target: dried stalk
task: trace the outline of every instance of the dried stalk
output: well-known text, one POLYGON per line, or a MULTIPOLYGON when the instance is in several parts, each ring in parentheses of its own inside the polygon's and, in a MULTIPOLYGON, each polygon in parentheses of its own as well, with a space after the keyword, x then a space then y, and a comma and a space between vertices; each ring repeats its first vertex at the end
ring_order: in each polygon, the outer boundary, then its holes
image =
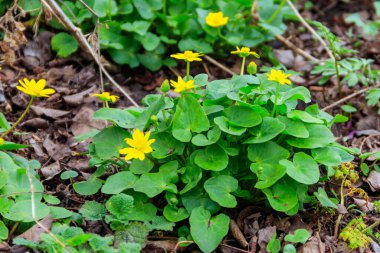
POLYGON ((58 4, 57 4, 55 0, 40 0, 46 8, 53 13, 53 14, 64 26, 74 37, 76 39, 83 50, 91 55, 95 61, 99 66, 101 70, 111 83, 116 86, 119 91, 131 102, 134 106, 139 107, 139 106, 135 100, 116 82, 104 67, 101 62, 101 58, 96 53, 88 42, 80 29, 74 25, 71 21, 65 14, 58 4))

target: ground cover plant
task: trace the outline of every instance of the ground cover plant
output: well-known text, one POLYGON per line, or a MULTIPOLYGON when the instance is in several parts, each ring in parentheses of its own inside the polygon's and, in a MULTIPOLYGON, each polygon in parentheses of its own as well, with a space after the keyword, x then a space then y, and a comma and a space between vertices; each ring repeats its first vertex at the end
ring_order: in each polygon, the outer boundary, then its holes
POLYGON ((320 2, 300 1, 295 8, 291 1, 150 1, 21 1, 1 1, 0 12, 6 12, 0 19, 1 36, 0 47, 0 162, 0 251, 11 252, 332 252, 378 252, 380 247, 379 217, 380 203, 376 194, 380 189, 380 152, 378 111, 379 101, 379 59, 376 53, 379 3, 371 1, 372 7, 339 2, 325 6, 320 2), (329 8, 340 15, 329 21, 329 8), (350 9, 349 14, 334 5, 350 9), (75 33, 80 26, 85 35, 75 33))

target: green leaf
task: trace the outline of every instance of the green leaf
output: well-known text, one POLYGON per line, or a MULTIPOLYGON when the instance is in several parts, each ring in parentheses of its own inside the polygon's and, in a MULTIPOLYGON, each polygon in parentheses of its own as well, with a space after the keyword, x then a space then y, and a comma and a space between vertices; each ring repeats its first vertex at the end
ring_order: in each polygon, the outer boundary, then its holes
POLYGON ((160 38, 156 35, 154 33, 148 32, 143 36, 137 38, 142 44, 145 50, 150 51, 152 51, 157 48, 160 42, 160 38))
POLYGON ((94 2, 93 9, 97 15, 101 18, 105 17, 108 15, 112 15, 112 16, 117 14, 117 5, 115 0, 95 0, 94 2), (111 8, 109 10, 109 3, 111 8))
POLYGON ((100 220, 105 216, 107 211, 103 204, 101 204, 95 201, 86 201, 82 206, 79 211, 83 216, 85 219, 90 220, 97 221, 95 220, 100 220))
POLYGON ((215 202, 210 199, 208 193, 204 192, 203 187, 196 187, 182 195, 182 202, 184 206, 189 213, 191 213, 194 208, 202 206, 203 207, 211 212, 212 214, 217 212, 220 210, 220 206, 215 202))
POLYGON ((155 10, 160 10, 162 7, 162 1, 154 0, 132 0, 133 4, 142 18, 147 19, 152 19, 155 15, 155 10))
POLYGON ((68 179, 77 177, 79 175, 78 172, 77 172, 73 170, 69 170, 64 172, 60 175, 60 177, 62 180, 66 180, 68 179))
POLYGON ((217 127, 213 127, 212 129, 207 132, 207 137, 203 134, 198 134, 193 137, 191 141, 194 145, 199 146, 206 146, 211 145, 217 142, 219 139, 221 135, 221 132, 219 128, 217 127))
POLYGON ((247 127, 245 128, 253 127, 259 125, 262 121, 262 119, 260 115, 256 110, 251 107, 245 106, 233 106, 224 110, 223 113, 224 115, 228 120, 229 125, 236 127, 247 127))
POLYGON ((87 181, 77 182, 73 184, 73 187, 74 189, 78 194, 86 196, 93 195, 98 192, 102 185, 102 180, 99 179, 95 177, 90 177, 87 181))
POLYGON ((7 184, 8 180, 7 181, 8 176, 6 172, 2 170, 0 170, 0 189, 2 189, 7 184))
POLYGON ((59 198, 55 197, 54 195, 50 195, 44 194, 43 197, 46 202, 47 203, 52 205, 56 205, 60 204, 60 202, 59 198))
POLYGON ((121 25, 121 29, 130 32, 134 32, 142 36, 144 36, 147 32, 149 28, 151 23, 146 21, 137 20, 132 23, 123 23, 125 24, 121 25))
POLYGON ((136 191, 145 193, 147 196, 151 198, 157 195, 166 190, 170 192, 176 193, 177 192, 177 188, 176 187, 172 182, 172 178, 168 177, 165 173, 158 172, 160 173, 147 173, 142 175, 136 182, 134 186, 134 190, 136 191))
POLYGON ((293 162, 286 160, 280 160, 280 164, 286 167, 286 173, 291 177, 297 181, 301 183, 309 185, 317 183, 319 181, 320 173, 318 165, 313 158, 306 154, 302 152, 297 152, 293 157, 293 162))
POLYGON ((163 63, 162 58, 162 56, 155 53, 149 52, 144 53, 146 54, 140 54, 139 53, 138 58, 142 65, 152 71, 156 71, 160 69, 161 68, 163 63))
POLYGON ((335 139, 333 135, 330 130, 326 126, 320 125, 307 124, 306 127, 309 133, 309 137, 307 138, 301 138, 291 137, 287 139, 287 143, 292 146, 299 148, 304 148, 311 149, 324 147, 331 143, 335 141, 335 139))
POLYGON ((307 123, 323 124, 323 121, 320 119, 313 116, 307 112, 298 110, 293 110, 287 114, 287 117, 291 119, 299 120, 304 122, 307 123))
POLYGON ((125 194, 122 193, 114 195, 106 202, 106 207, 108 211, 118 219, 123 220, 127 219, 129 213, 132 209, 133 208, 134 200, 132 196, 125 194))
POLYGON ((3 222, 4 221, 0 221, 0 240, 6 240, 8 237, 8 233, 9 235, 8 229, 3 222))
POLYGON ((172 132, 174 137, 179 140, 183 142, 189 142, 192 137, 192 132, 198 133, 209 130, 210 124, 205 112, 201 106, 196 98, 189 94, 183 94, 179 99, 176 107, 176 111, 173 117, 172 126, 172 132))
POLYGON ((3 132, 9 129, 10 129, 11 126, 10 125, 5 117, 3 113, 0 112, 0 132, 3 132))
POLYGON ((213 51, 213 49, 211 45, 205 41, 201 40, 196 40, 189 38, 184 38, 179 41, 178 46, 180 51, 191 50, 196 52, 205 53, 203 54, 212 53, 213 51))
POLYGON ((248 150, 248 158, 254 163, 258 165, 263 164, 278 164, 279 161, 283 159, 287 159, 290 155, 289 151, 276 143, 272 141, 269 141, 264 143, 256 144, 249 145, 248 150))
POLYGON ((272 253, 276 253, 280 252, 281 246, 281 242, 278 238, 277 240, 277 233, 275 232, 272 237, 270 241, 268 243, 266 248, 267 252, 272 253))
POLYGON ((94 136, 93 141, 95 148, 96 153, 99 158, 105 160, 111 159, 114 157, 120 157, 119 150, 127 146, 124 139, 130 134, 126 130, 119 127, 113 126, 106 128, 96 135, 94 136))
POLYGON ((309 133, 305 125, 302 121, 294 120, 288 118, 284 116, 279 116, 278 118, 286 127, 284 131, 281 133, 284 134, 289 135, 300 138, 307 138, 309 137, 309 133))
POLYGON ((108 177, 106 181, 101 190, 102 193, 107 194, 117 194, 127 189, 133 188, 134 185, 138 178, 138 177, 133 174, 132 172, 128 171, 124 171, 117 173, 108 177))
POLYGON ((215 177, 210 178, 205 182, 204 187, 206 191, 209 195, 212 200, 216 202, 220 205, 224 207, 230 208, 234 208, 237 204, 237 202, 235 198, 231 193, 231 192, 235 192, 238 188, 238 180, 231 176, 224 175, 220 175, 215 177))
POLYGON ((286 181, 282 179, 269 188, 263 189, 262 190, 267 197, 268 200, 273 209, 277 211, 285 212, 290 210, 294 208, 294 207, 298 205, 298 199, 296 190, 286 181))
POLYGON ((283 249, 283 253, 296 253, 296 249, 294 245, 290 244, 286 244, 288 245, 285 245, 283 249))
POLYGON ((258 166, 255 164, 251 164, 250 168, 252 172, 254 172, 256 175, 258 179, 257 183, 255 185, 256 188, 261 189, 267 188, 271 186, 284 176, 286 173, 286 167, 283 166, 278 164, 267 164, 265 163, 258 166))
POLYGON ((56 206, 49 206, 50 212, 50 216, 51 214, 52 219, 63 219, 71 217, 74 213, 74 212, 68 210, 62 207, 56 206))
POLYGON ((51 41, 52 49, 58 53, 56 54, 60 57, 66 57, 72 54, 78 50, 79 46, 77 41, 70 34, 63 32, 62 32, 53 36, 52 40, 51 41))
POLYGON ((188 218, 189 217, 189 213, 187 212, 185 208, 181 207, 179 208, 175 208, 169 205, 166 205, 163 212, 164 217, 169 221, 174 222, 178 222, 188 218))
POLYGON ((288 242, 295 243, 300 243, 304 244, 310 237, 311 235, 309 231, 305 229, 298 229, 294 231, 294 234, 289 234, 285 236, 284 240, 288 242))
POLYGON ((229 134, 239 136, 246 132, 246 128, 239 127, 235 127, 229 124, 227 117, 221 116, 219 117, 214 118, 214 122, 220 129, 222 131, 229 134))
POLYGON ((198 182, 201 180, 202 176, 202 172, 200 168, 196 166, 186 166, 186 169, 181 178, 182 182, 187 185, 180 191, 180 194, 183 194, 197 186, 198 182))
POLYGON ((228 216, 224 214, 220 214, 211 218, 210 212, 202 207, 196 207, 192 212, 189 220, 190 222, 190 231, 193 238, 195 242, 204 253, 210 253, 217 248, 219 244, 222 240, 228 233, 229 225, 230 220, 228 216))
POLYGON ((155 216, 156 218, 157 208, 151 203, 145 203, 141 201, 136 203, 135 203, 134 207, 133 207, 128 215, 128 219, 130 220, 143 221, 149 221, 154 219, 155 216))
POLYGON ((323 147, 325 148, 312 149, 312 155, 315 161, 317 161, 317 162, 327 166, 337 166, 341 164, 342 160, 338 152, 334 151, 336 150, 336 148, 330 147, 323 147))
POLYGON ((165 217, 161 216, 157 216, 150 222, 152 223, 148 223, 147 226, 150 231, 156 230, 163 231, 173 231, 175 224, 176 223, 168 221, 165 217))
MULTIPOLYGON (((7 219, 14 221, 26 222, 30 222, 34 221, 32 214, 32 204, 31 200, 22 200, 17 202, 10 207, 9 212, 6 216, 4 213, 4 217, 7 219)), ((40 220, 48 216, 50 211, 48 206, 45 204, 36 201, 34 207, 35 205, 35 215, 37 220, 40 220)))
POLYGON ((143 174, 148 172, 152 169, 154 165, 152 161, 149 159, 145 159, 142 161, 138 159, 133 159, 131 164, 129 168, 130 171, 135 174, 143 174))
POLYGON ((176 155, 182 155, 184 150, 185 146, 184 144, 173 137, 170 133, 164 132, 158 132, 160 133, 155 133, 151 136, 156 140, 152 145, 152 148, 155 150, 151 153, 154 158, 161 159, 171 156, 176 155))
POLYGON ((324 188, 319 187, 318 190, 318 192, 314 192, 314 194, 317 198, 323 207, 329 207, 333 208, 338 209, 337 205, 329 198, 324 188))
POLYGON ((229 159, 228 156, 223 148, 216 144, 214 144, 214 145, 206 147, 205 149, 200 150, 196 153, 194 161, 196 165, 197 165, 206 170, 220 171, 226 168, 228 164, 229 159))
POLYGON ((131 122, 134 122, 136 120, 136 116, 127 110, 123 110, 115 108, 107 108, 105 107, 100 109, 94 113, 93 118, 97 120, 107 120, 123 128, 133 128, 133 125, 131 125, 131 122))
POLYGON ((282 132, 285 128, 285 124, 282 123, 279 119, 268 117, 264 117, 261 125, 250 130, 250 133, 254 135, 254 136, 245 141, 244 144, 259 143, 267 142, 268 141, 274 138, 282 132))

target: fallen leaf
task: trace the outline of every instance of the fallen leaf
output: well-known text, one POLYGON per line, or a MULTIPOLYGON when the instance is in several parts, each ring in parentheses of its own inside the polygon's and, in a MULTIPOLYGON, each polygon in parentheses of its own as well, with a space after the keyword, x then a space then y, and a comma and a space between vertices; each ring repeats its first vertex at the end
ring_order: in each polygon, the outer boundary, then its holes
POLYGON ((374 170, 372 170, 367 178, 367 182, 369 185, 372 191, 375 192, 379 190, 380 190, 380 172, 378 172, 374 170))
POLYGON ((47 166, 42 167, 40 170, 42 174, 45 178, 45 180, 49 180, 51 179, 62 171, 62 169, 59 162, 57 161, 47 166))
POLYGON ((58 110, 56 109, 46 108, 38 106, 31 106, 31 108, 35 114, 36 113, 39 116, 43 115, 50 118, 55 119, 56 119, 69 114, 71 112, 69 111, 58 110))
POLYGON ((48 128, 49 124, 50 123, 46 120, 41 118, 33 118, 24 122, 22 125, 23 126, 29 127, 35 129, 44 129, 48 128))

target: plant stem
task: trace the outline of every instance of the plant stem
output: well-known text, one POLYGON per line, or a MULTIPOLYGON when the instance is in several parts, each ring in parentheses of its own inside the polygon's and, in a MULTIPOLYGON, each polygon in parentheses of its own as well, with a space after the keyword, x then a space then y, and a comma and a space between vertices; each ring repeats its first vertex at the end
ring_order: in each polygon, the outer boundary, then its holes
MULTIPOLYGON (((339 214, 335 225, 334 233, 334 237, 336 238, 338 237, 339 227, 342 217, 343 219, 343 214, 339 214)), ((347 177, 348 176, 345 176, 342 181, 340 188, 340 192, 341 198, 340 203, 343 207, 344 205, 344 192, 343 194, 344 187, 344 183, 347 177)))
POLYGON ((241 75, 245 74, 244 73, 245 63, 246 57, 243 57, 241 69, 240 74, 241 75))
POLYGON ((277 16, 284 5, 286 1, 287 0, 282 0, 280 4, 273 14, 272 15, 266 22, 268 24, 270 24, 277 16))
POLYGON ((271 115, 273 118, 277 112, 277 104, 279 93, 279 84, 280 83, 276 82, 276 88, 275 97, 274 104, 271 115))
POLYGON ((342 96, 342 89, 340 79, 339 65, 337 57, 335 53, 333 53, 335 66, 336 74, 337 82, 338 86, 338 90, 339 98, 343 97, 342 96))
POLYGON ((111 0, 108 0, 108 5, 107 14, 109 19, 111 19, 111 0))
POLYGON ((105 101, 105 107, 108 108, 109 108, 109 104, 108 101, 105 101))
POLYGON ((189 81, 190 80, 189 76, 190 78, 190 62, 188 61, 186 61, 186 81, 189 81))
POLYGON ((33 96, 32 96, 26 108, 22 114, 17 121, 13 124, 11 128, 10 128, 0 136, 0 138, 3 138, 15 128, 23 119, 26 115, 30 108, 33 102, 34 98, 33 96))
POLYGON ((167 12, 166 7, 166 0, 163 0, 163 15, 167 16, 166 15, 167 12))

